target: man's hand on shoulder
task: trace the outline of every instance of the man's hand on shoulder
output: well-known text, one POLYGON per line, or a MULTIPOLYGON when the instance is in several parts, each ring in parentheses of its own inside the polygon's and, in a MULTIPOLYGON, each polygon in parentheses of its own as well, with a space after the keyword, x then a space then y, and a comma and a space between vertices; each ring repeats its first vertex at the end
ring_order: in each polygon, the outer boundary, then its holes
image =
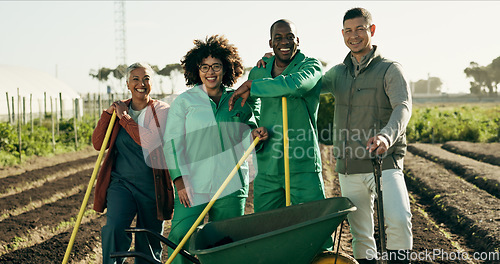
POLYGON ((268 52, 266 53, 265 53, 263 57, 257 62, 256 67, 259 68, 265 68, 267 63, 266 62, 264 58, 270 58, 275 54, 272 52, 268 52))
POLYGON ((242 108, 250 95, 250 90, 252 82, 252 80, 247 80, 233 93, 229 100, 229 111, 231 111, 234 107, 235 102, 241 97, 242 99, 241 104, 242 108))

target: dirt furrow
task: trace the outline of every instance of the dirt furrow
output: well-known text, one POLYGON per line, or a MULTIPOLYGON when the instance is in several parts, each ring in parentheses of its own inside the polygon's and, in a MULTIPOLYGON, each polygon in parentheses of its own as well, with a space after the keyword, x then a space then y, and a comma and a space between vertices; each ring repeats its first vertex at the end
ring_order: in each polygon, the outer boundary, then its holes
MULTIPOLYGON (((405 161, 407 186, 410 191, 414 240, 414 252, 438 249, 448 252, 457 251, 489 251, 498 250, 500 214, 497 199, 484 191, 461 179, 433 161, 409 153, 405 161)), ((68 191, 65 198, 55 197, 56 188, 70 188, 52 184, 63 181, 70 185, 75 183, 65 178, 59 178, 51 183, 42 181, 39 186, 23 193, 40 194, 39 199, 45 200, 44 204, 28 203, 28 197, 17 194, 0 199, 1 208, 39 208, 5 218, 0 224, 2 232, 0 236, 0 263, 61 263, 73 226, 71 218, 76 218, 84 195, 84 190, 72 195, 76 190, 68 191), (19 201, 12 200, 12 205, 2 205, 10 203, 12 197, 19 197, 19 201)), ((101 263, 100 229, 105 224, 105 216, 88 210, 76 239, 70 263, 101 263)), ((332 156, 331 146, 321 146, 326 197, 341 196, 337 175, 334 171, 335 161, 332 156)), ((70 162, 89 158, 92 168, 97 156, 96 150, 88 149, 84 151, 67 154, 72 157, 57 156, 42 159, 49 167, 68 166, 75 168, 75 163, 70 162)), ((347 220, 343 223, 341 251, 352 255, 352 239, 347 220)), ((44 164, 32 159, 24 171, 10 174, 18 177, 24 173, 37 170, 43 171, 44 164)), ((417 260, 411 263, 450 263, 444 259, 437 258, 431 261, 417 260)), ((246 214, 253 212, 252 201, 253 192, 249 193, 246 214)), ((12 170, 8 168, 0 169, 0 181, 9 176, 6 171, 12 170)), ((165 237, 170 232, 170 221, 165 221, 165 237)), ((81 181, 77 176, 67 172, 65 177, 75 177, 74 181, 81 181)), ((90 174, 82 176, 86 185, 90 174)), ((16 210, 7 210, 11 215, 16 210)), ((134 263, 131 258, 125 263, 134 263)), ((167 259, 165 251, 163 262, 167 259)))
POLYGON ((45 204, 44 200, 48 200, 57 193, 66 193, 77 186, 81 186, 88 182, 92 173, 92 169, 86 169, 57 180, 55 181, 46 182, 40 187, 31 189, 12 195, 0 198, 0 215, 4 215, 10 211, 18 210, 33 203, 45 204))
POLYGON ((444 223, 455 232, 464 236, 474 244, 474 249, 480 251, 489 252, 498 251, 500 246, 500 231, 497 226, 500 222, 500 215, 499 200, 493 196, 448 171, 443 167, 437 164, 428 162, 427 160, 411 153, 407 153, 405 174, 407 175, 408 182, 421 196, 425 200, 429 201, 430 209, 435 215, 439 217, 438 221, 444 223))
POLYGON ((488 163, 494 165, 500 166, 500 143, 476 143, 461 141, 450 141, 443 144, 442 148, 454 153, 469 157, 479 161, 488 163))
MULTIPOLYGON (((71 224, 71 218, 75 219, 78 214, 80 207, 84 197, 85 190, 76 194, 59 200, 50 204, 46 204, 41 207, 31 211, 12 217, 6 219, 1 222, 2 230, 0 234, 0 254, 3 254, 14 249, 23 242, 27 242, 32 243, 33 237, 40 237, 41 239, 53 236, 71 224)), ((87 205, 87 209, 91 208, 91 205, 87 205)), ((95 214, 92 209, 90 215, 95 214)))
MULTIPOLYGON (((72 229, 71 228, 37 244, 16 250, 0 256, 0 263, 11 264, 20 264, 61 263, 63 259, 71 235, 72 229)), ((100 216, 80 225, 71 253, 69 263, 90 263, 89 260, 96 260, 94 263, 101 263, 97 261, 95 252, 96 248, 100 246, 100 229, 105 221, 105 216, 100 216)))
POLYGON ((53 181, 81 171, 91 169, 95 166, 96 158, 93 156, 62 163, 48 167, 27 171, 23 173, 2 178, 0 178, 0 197, 5 197, 17 193, 41 186, 48 181, 53 181))
POLYGON ((451 170, 461 177, 500 199, 500 167, 498 166, 480 162, 473 159, 452 153, 443 149, 438 145, 416 143, 408 145, 408 150, 414 154, 427 158, 427 159, 444 165, 444 167, 451 170))
MULTIPOLYGON (((438 224, 433 215, 429 212, 429 206, 421 196, 410 187, 409 192, 411 205, 412 219, 412 229, 414 240, 412 252, 415 254, 422 254, 429 251, 438 250, 449 253, 454 252, 472 252, 475 250, 468 245, 467 245, 464 237, 451 231, 445 224, 441 223, 438 224), (428 246, 432 244, 432 248, 428 246)), ((444 258, 443 254, 437 255, 436 253, 436 257, 428 258, 414 258, 411 263, 427 264, 434 263, 449 263, 449 260, 444 258)), ((471 260, 466 263, 479 263, 471 260)))
POLYGON ((36 156, 25 158, 22 164, 17 165, 9 167, 0 167, 0 179, 8 176, 17 175, 21 174, 25 172, 47 167, 67 162, 76 160, 80 160, 94 155, 97 159, 98 151, 94 150, 92 146, 87 146, 80 150, 71 152, 62 153, 54 155, 44 156, 36 156))

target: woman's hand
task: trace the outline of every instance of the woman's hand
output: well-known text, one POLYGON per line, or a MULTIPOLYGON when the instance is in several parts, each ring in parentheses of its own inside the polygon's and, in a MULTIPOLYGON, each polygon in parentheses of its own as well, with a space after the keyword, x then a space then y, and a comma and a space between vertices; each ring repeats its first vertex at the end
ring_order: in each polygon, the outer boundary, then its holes
POLYGON ((191 207, 190 198, 188 197, 192 196, 192 194, 187 192, 191 190, 188 190, 185 186, 182 176, 175 179, 174 183, 177 189, 177 191, 179 198, 180 203, 184 205, 184 207, 191 207))
POLYGON ((264 127, 258 127, 252 131, 252 136, 254 140, 257 137, 261 138, 260 139, 260 141, 264 141, 268 139, 268 132, 266 128, 264 127))
POLYGON ((126 104, 124 102, 120 101, 117 101, 112 104, 112 107, 116 110, 117 116, 120 120, 124 115, 127 115, 128 108, 126 104))
POLYGON ((112 115, 115 110, 115 108, 113 104, 109 106, 108 109, 104 110, 111 115, 112 115))

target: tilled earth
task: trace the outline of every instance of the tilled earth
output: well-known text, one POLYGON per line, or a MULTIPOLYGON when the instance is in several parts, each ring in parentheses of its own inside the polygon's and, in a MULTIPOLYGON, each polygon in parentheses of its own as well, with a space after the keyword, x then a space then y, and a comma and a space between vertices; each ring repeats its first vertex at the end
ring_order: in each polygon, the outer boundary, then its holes
MULTIPOLYGON (((479 144, 463 142, 449 142, 443 145, 410 144, 405 162, 405 172, 407 184, 410 194, 413 219, 414 248, 411 254, 414 263, 499 263, 500 229, 499 183, 500 179, 500 143, 479 144)), ((0 168, 0 263, 61 263, 93 169, 98 153, 90 148, 81 151, 49 157, 32 159, 20 167, 0 168)), ((92 196, 74 244, 69 263, 101 263, 100 229, 105 224, 105 215, 95 213, 91 208, 92 196)), ((331 155, 331 146, 322 146, 323 176, 328 197, 340 196, 337 174, 333 171, 334 163, 331 155)), ((351 238, 347 221, 342 224, 342 236, 339 250, 352 255, 351 238)), ((247 214, 253 212, 251 191, 246 210, 247 214)), ((170 230, 170 221, 165 222, 165 236, 170 230)), ((164 253, 163 262, 168 257, 164 253)))

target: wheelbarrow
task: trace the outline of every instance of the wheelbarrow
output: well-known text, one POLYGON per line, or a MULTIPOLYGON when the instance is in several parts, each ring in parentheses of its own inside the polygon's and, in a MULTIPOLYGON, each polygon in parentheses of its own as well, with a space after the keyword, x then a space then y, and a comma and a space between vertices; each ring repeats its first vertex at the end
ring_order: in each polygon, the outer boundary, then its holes
MULTIPOLYGON (((299 204, 263 212, 256 213, 220 221, 209 222, 198 227, 190 238, 189 253, 196 256, 200 263, 205 264, 237 263, 241 264, 248 263, 254 264, 261 263, 292 263, 303 264, 311 262, 326 240, 346 218, 347 214, 356 210, 356 208, 347 197, 335 197, 322 200, 299 204)), ((120 257, 133 256, 147 259, 136 252, 120 252, 112 254, 112 257, 120 257)), ((167 239, 161 239, 165 244, 167 239)))
POLYGON ((310 263, 326 240, 346 217, 349 212, 354 212, 356 208, 347 197, 336 197, 322 200, 299 204, 268 211, 251 214, 221 221, 210 222, 197 228, 190 241, 190 252, 198 257, 202 264, 238 263, 242 264, 247 263, 252 264, 263 263, 296 263, 301 264, 310 263), (227 244, 211 247, 220 241, 233 241, 227 244))

